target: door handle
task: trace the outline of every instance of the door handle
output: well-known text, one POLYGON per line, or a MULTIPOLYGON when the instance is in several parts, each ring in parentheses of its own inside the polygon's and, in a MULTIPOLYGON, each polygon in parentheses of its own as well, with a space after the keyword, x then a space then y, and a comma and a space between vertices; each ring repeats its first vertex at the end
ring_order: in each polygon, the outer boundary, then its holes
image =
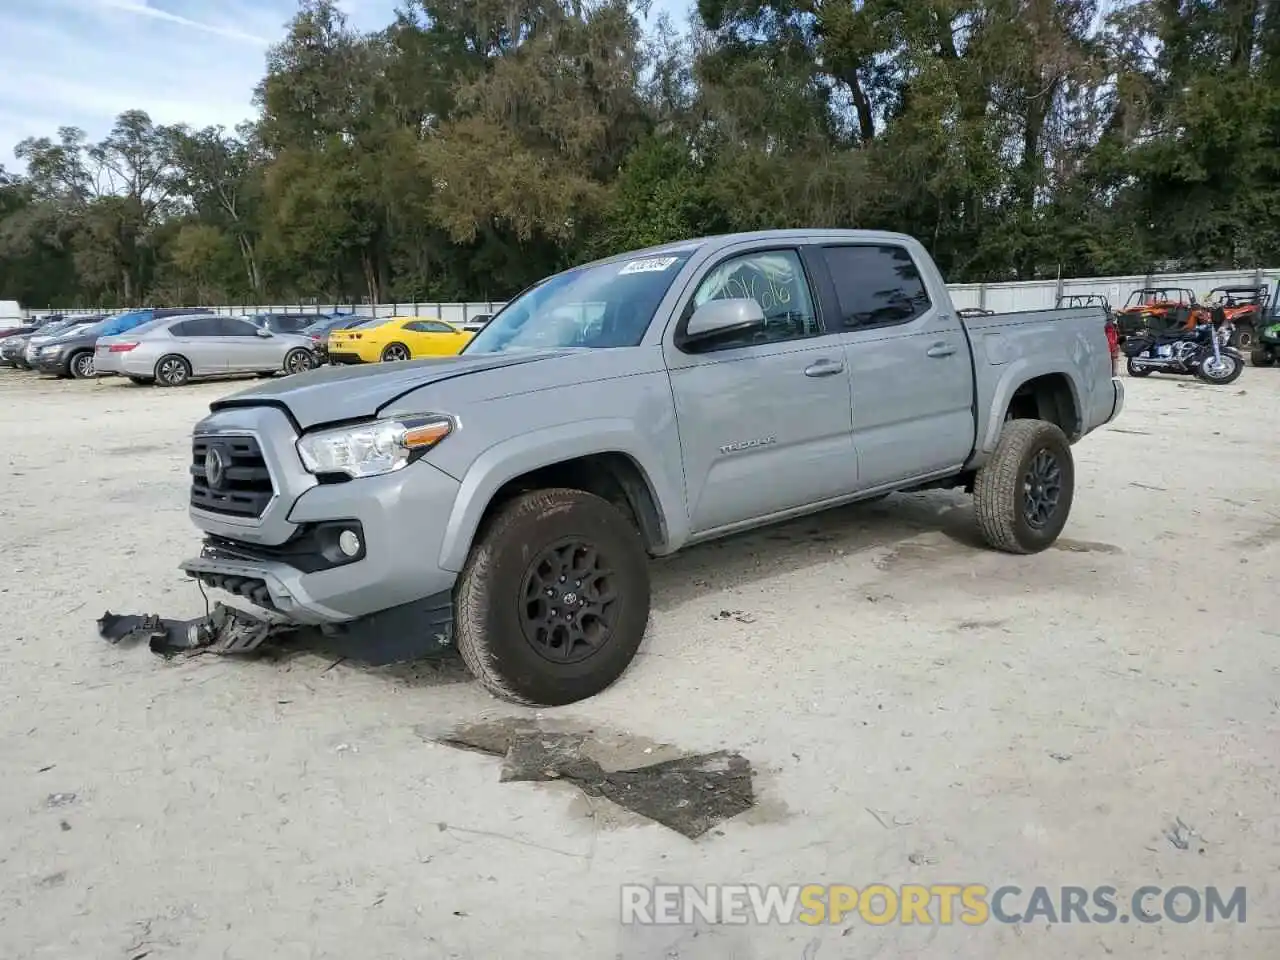
POLYGON ((942 358, 952 355, 956 352, 956 348, 952 345, 945 342, 936 342, 927 351, 927 356, 933 358, 942 358))
POLYGON ((831 376, 843 372, 845 366, 842 362, 829 359, 822 359, 816 361, 804 369, 805 376, 813 378, 831 376))

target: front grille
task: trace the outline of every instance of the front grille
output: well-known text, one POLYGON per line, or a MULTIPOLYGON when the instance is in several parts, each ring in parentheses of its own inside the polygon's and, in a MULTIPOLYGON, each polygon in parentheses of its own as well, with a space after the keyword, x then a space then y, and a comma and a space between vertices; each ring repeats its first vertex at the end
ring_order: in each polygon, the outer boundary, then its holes
POLYGON ((190 468, 192 479, 190 503, 193 507, 210 512, 241 517, 261 517, 274 493, 271 476, 257 441, 253 437, 239 436, 235 437, 196 437, 193 442, 192 462, 190 468), (221 474, 215 469, 212 484, 209 473, 211 449, 215 449, 222 467, 221 474))

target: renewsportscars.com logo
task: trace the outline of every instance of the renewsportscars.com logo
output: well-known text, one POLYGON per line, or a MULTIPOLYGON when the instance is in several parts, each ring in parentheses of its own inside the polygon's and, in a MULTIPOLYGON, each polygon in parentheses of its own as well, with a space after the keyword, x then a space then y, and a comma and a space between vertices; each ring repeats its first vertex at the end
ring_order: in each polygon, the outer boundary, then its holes
POLYGON ((621 889, 621 922, 644 925, 708 923, 717 924, 837 924, 857 918, 868 924, 981 925, 993 921, 1006 924, 1049 923, 1179 923, 1231 921, 1244 924, 1246 917, 1246 887, 1234 887, 1227 893, 1215 886, 1203 887, 1142 885, 1124 897, 1115 886, 1037 886, 1027 890, 1011 884, 993 888, 980 884, 908 884, 896 886, 878 883, 859 888, 845 884, 769 885, 745 884, 713 885, 624 885, 621 889))

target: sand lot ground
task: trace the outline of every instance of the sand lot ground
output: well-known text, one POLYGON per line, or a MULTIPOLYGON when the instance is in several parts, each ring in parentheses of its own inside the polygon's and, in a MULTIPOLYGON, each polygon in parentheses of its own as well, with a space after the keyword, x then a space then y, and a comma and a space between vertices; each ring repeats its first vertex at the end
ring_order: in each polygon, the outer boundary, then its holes
POLYGON ((499 760, 433 743, 431 733, 464 723, 533 714, 493 701, 454 663, 375 670, 310 654, 248 661, 208 656, 170 660, 104 643, 93 624, 104 610, 195 616, 204 604, 176 566, 199 547, 185 510, 189 429, 211 400, 241 386, 222 382, 169 391, 112 381, 63 383, 0 370, 0 442, 4 564, 0 596, 0 958, 211 960, 581 958, 585 960, 835 960, 839 958, 1275 957, 1280 954, 1280 488, 1280 370, 1252 369, 1226 389, 1175 379, 1128 380, 1128 411, 1077 446, 1077 502, 1060 547, 1026 559, 975 548, 965 497, 944 493, 893 497, 693 550, 655 566, 655 608, 642 654, 613 689, 551 716, 688 751, 739 750, 756 767, 759 807, 695 841, 626 815, 566 784, 500 783, 499 760), (832 926, 622 928, 620 883, 961 883, 1067 886, 1247 886, 1247 923, 873 926, 853 915, 832 926))

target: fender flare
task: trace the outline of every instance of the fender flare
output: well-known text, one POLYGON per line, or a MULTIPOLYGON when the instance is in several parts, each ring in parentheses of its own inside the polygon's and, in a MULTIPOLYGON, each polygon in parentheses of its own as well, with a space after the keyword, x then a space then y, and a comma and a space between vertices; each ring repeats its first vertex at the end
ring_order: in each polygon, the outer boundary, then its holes
POLYGON ((1007 366, 998 382, 988 410, 986 431, 979 448, 984 453, 990 453, 994 451, 999 440, 1006 412, 1017 389, 1030 380, 1047 375, 1060 375, 1066 377, 1078 420, 1082 425, 1086 414, 1082 406, 1078 381, 1071 371, 1052 361, 1042 363, 1022 357, 1007 366))
POLYGON ((662 463, 662 459, 630 421, 619 419, 594 419, 542 429, 503 441, 488 448, 474 461, 463 477, 445 530, 439 561, 441 569, 458 572, 463 569, 481 520, 493 497, 504 484, 531 471, 580 457, 609 453, 624 454, 634 461, 648 487, 668 544, 683 542, 687 537, 688 522, 683 510, 680 491, 671 488, 665 477, 646 468, 646 464, 662 463))

